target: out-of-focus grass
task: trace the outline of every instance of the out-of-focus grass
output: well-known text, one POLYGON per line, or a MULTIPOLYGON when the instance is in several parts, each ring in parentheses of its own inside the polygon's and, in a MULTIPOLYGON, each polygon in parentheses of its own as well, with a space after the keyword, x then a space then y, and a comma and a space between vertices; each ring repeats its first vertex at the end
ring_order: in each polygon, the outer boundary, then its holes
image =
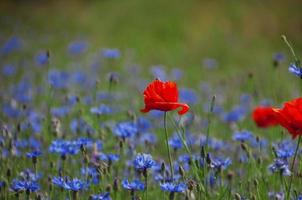
POLYGON ((0 3, 0 23, 1 29, 0 42, 10 35, 19 35, 34 40, 30 44, 34 53, 40 49, 50 49, 54 56, 53 63, 59 67, 63 67, 68 58, 64 57, 66 46, 70 41, 77 39, 84 39, 90 41, 90 51, 105 47, 119 47, 129 57, 144 67, 156 64, 162 64, 171 67, 176 66, 187 71, 184 80, 188 86, 197 86, 201 80, 210 81, 215 84, 225 84, 227 88, 240 87, 248 92, 250 81, 247 73, 252 73, 255 87, 260 89, 260 96, 275 96, 277 100, 285 96, 294 96, 288 88, 293 83, 294 77, 286 73, 286 66, 291 59, 287 48, 279 37, 285 33, 294 44, 296 51, 300 55, 302 44, 301 38, 302 16, 300 9, 302 5, 301 1, 265 1, 242 2, 234 1, 172 1, 141 1, 137 0, 123 1, 112 0, 114 1, 46 1, 42 2, 28 1, 6 1, 0 3), (278 51, 285 52, 288 56, 287 62, 276 71, 272 66, 272 54, 278 51), (201 67, 201 60, 207 57, 215 58, 219 63, 219 68, 210 72, 201 67), (272 92, 272 87, 278 91, 278 95, 272 92))

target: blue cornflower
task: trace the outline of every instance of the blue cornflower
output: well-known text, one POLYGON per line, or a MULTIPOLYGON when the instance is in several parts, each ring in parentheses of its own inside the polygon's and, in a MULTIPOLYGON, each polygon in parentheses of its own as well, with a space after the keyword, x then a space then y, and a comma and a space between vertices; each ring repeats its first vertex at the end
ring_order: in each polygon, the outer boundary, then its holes
POLYGON ((64 189, 69 190, 76 191, 76 192, 87 188, 89 185, 88 183, 81 180, 77 178, 71 179, 70 179, 67 177, 64 178, 60 177, 53 177, 52 179, 52 183, 64 189))
POLYGON ((158 65, 156 66, 151 67, 151 73, 155 79, 156 78, 157 78, 164 81, 165 80, 167 79, 167 75, 165 69, 164 71, 163 66, 158 65))
POLYGON ((106 48, 108 49, 103 49, 102 52, 102 56, 106 58, 113 59, 117 59, 119 58, 121 54, 119 50, 117 49, 112 49, 106 48))
POLYGON ((88 43, 85 41, 75 41, 73 42, 68 45, 68 49, 69 53, 73 55, 77 55, 85 53, 88 48, 88 43))
POLYGON ((140 143, 145 144, 147 142, 149 144, 155 144, 157 142, 157 138, 155 134, 151 133, 145 133, 141 135, 140 139, 140 143))
POLYGON ((60 118, 67 116, 70 112, 71 110, 70 106, 60 106, 62 107, 57 107, 51 108, 51 111, 50 111, 52 115, 52 116, 60 118))
POLYGON ((292 62, 289 66, 288 70, 290 70, 288 71, 295 75, 301 78, 302 78, 302 68, 293 63, 292 62))
POLYGON ((145 186, 143 182, 142 184, 142 182, 138 180, 134 180, 131 182, 127 181, 129 180, 124 179, 122 182, 122 186, 124 189, 131 190, 144 190, 145 186))
POLYGON ((169 139, 168 144, 174 149, 178 149, 182 148, 182 142, 178 135, 175 134, 169 139))
POLYGON ((144 154, 138 154, 133 161, 133 165, 136 170, 145 170, 151 168, 154 164, 155 166, 155 163, 150 154, 146 154, 142 153, 144 154))
POLYGON ((35 133, 39 133, 42 131, 43 123, 42 125, 43 116, 39 113, 32 111, 31 111, 28 117, 28 121, 33 132, 35 133))
POLYGON ((291 174, 291 172, 289 168, 288 161, 286 159, 282 159, 279 158, 275 159, 274 158, 274 163, 270 165, 269 166, 268 168, 272 173, 279 172, 284 176, 290 176, 291 174))
POLYGON ((229 112, 224 112, 226 113, 222 114, 222 118, 224 122, 232 123, 233 122, 237 122, 243 119, 246 115, 247 111, 246 107, 238 105, 238 106, 233 107, 231 111, 229 112))
POLYGON ((13 118, 19 118, 17 117, 21 116, 21 110, 17 108, 17 106, 13 104, 4 104, 2 108, 3 113, 8 117, 13 118))
POLYGON ((177 184, 172 182, 168 182, 160 184, 160 186, 161 190, 171 192, 184 192, 187 188, 187 187, 185 183, 181 183, 177 184))
POLYGON ((17 37, 18 36, 14 36, 10 38, 3 44, 4 45, 0 48, 0 52, 3 54, 9 54, 21 48, 22 46, 22 42, 21 38, 17 37))
POLYGON ((39 65, 44 65, 48 64, 49 60, 49 53, 47 52, 42 52, 38 53, 35 57, 35 62, 39 65))
POLYGON ((37 173, 37 174, 30 169, 27 169, 23 170, 21 173, 20 171, 20 175, 24 180, 28 180, 36 182, 41 178, 42 178, 42 174, 41 173, 37 173))
POLYGON ((53 69, 48 72, 48 82, 53 88, 60 89, 67 88, 68 86, 69 74, 66 72, 53 69))
POLYGON ((90 198, 91 196, 91 200, 111 200, 110 194, 111 193, 107 192, 103 194, 91 195, 90 198))
POLYGON ((11 184, 10 188, 15 192, 25 191, 28 192, 35 192, 39 190, 40 188, 39 184, 37 182, 28 180, 22 180, 14 179, 11 184))
POLYGON ((216 59, 212 58, 205 58, 202 62, 203 67, 207 69, 214 69, 218 67, 218 61, 216 59))
POLYGON ((91 113, 94 114, 101 115, 108 114, 112 113, 112 109, 109 107, 103 104, 102 104, 98 107, 92 107, 90 110, 91 113))
POLYGON ((213 169, 218 170, 222 169, 225 170, 232 162, 230 158, 224 158, 226 159, 221 158, 217 158, 219 157, 215 158, 210 156, 211 161, 210 166, 213 169))
POLYGON ((302 200, 302 195, 300 194, 297 198, 297 200, 302 200))
POLYGON ((93 140, 89 138, 79 137, 81 138, 79 138, 76 140, 75 141, 76 145, 80 146, 78 147, 92 148, 93 146, 93 140))
POLYGON ((100 174, 96 168, 92 167, 88 167, 86 168, 82 168, 81 170, 81 174, 85 176, 88 175, 89 175, 90 178, 91 176, 92 183, 95 184, 99 184, 100 180, 99 177, 100 179, 100 174))
POLYGON ((245 130, 241 131, 236 131, 233 135, 232 139, 236 141, 243 142, 248 141, 254 138, 253 134, 252 133, 252 132, 245 130))
POLYGON ((179 96, 180 100, 189 104, 196 104, 198 101, 199 100, 197 95, 195 91, 193 89, 185 88, 181 88, 179 91, 179 96))
POLYGON ((54 153, 58 153, 62 155, 62 156, 68 154, 72 155, 77 154, 80 150, 80 146, 76 144, 77 143, 73 141, 61 140, 53 140, 49 148, 49 152, 54 153))
POLYGON ((42 152, 38 150, 37 150, 30 152, 26 153, 26 157, 29 158, 36 158, 40 156, 41 154, 42 156, 42 152))
POLYGON ((120 158, 121 157, 117 154, 106 154, 102 153, 100 156, 100 159, 103 161, 109 161, 107 162, 112 163, 118 161, 120 158))
POLYGON ((273 145, 274 147, 278 158, 282 158, 285 159, 293 156, 295 151, 295 144, 290 140, 285 140, 275 145, 273 145))
POLYGON ((125 122, 121 122, 116 124, 112 129, 112 131, 116 136, 124 138, 128 138, 133 136, 137 134, 138 130, 137 125, 132 122, 128 122, 129 121, 125 122))
POLYGON ((171 75, 171 80, 172 80, 176 81, 181 79, 183 75, 183 71, 181 69, 175 68, 173 70, 172 68, 171 75))
POLYGON ((150 121, 144 117, 139 117, 137 120, 137 126, 140 132, 144 132, 148 130, 152 127, 152 125, 150 121))
POLYGON ((7 76, 11 76, 15 74, 16 72, 17 71, 15 66, 10 64, 6 64, 8 65, 4 65, 2 69, 2 71, 3 75, 7 76))
POLYGON ((270 200, 284 200, 285 198, 285 194, 282 192, 269 192, 268 195, 270 200))
POLYGON ((71 180, 67 180, 65 183, 65 187, 64 188, 68 190, 77 191, 79 191, 87 188, 89 185, 88 183, 81 180, 77 178, 75 178, 71 180))

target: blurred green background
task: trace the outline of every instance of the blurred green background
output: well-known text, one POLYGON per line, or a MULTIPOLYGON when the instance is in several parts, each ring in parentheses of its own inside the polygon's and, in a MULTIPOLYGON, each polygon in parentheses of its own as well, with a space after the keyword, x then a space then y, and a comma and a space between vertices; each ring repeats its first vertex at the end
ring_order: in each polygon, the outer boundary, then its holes
POLYGON ((89 52, 105 47, 122 49, 123 56, 131 59, 133 63, 137 63, 144 67, 148 67, 156 64, 163 64, 168 68, 176 66, 186 71, 185 81, 187 85, 194 87, 202 80, 224 85, 231 88, 238 87, 248 92, 252 85, 253 89, 262 88, 257 92, 265 96, 272 96, 272 86, 276 88, 273 95, 282 98, 282 96, 294 96, 299 80, 287 72, 287 67, 292 58, 287 47, 281 39, 280 35, 285 34, 292 43, 298 56, 301 55, 302 43, 301 39, 302 27, 302 1, 210 1, 199 1, 195 0, 181 1, 167 1, 159 0, 147 1, 137 0, 121 1, 115 0, 87 1, 0 1, 0 11, 1 41, 12 35, 16 35, 26 38, 27 44, 33 52, 43 49, 50 49, 55 64, 62 67, 68 62, 65 54, 68 43, 74 40, 84 39, 90 43, 89 52), (272 65, 272 55, 277 52, 284 52, 287 56, 287 61, 276 71, 272 65), (202 67, 203 58, 215 58, 219 64, 218 70, 207 70, 202 67), (253 83, 245 81, 253 77, 253 83), (297 81, 297 85, 292 87, 293 81, 297 81))

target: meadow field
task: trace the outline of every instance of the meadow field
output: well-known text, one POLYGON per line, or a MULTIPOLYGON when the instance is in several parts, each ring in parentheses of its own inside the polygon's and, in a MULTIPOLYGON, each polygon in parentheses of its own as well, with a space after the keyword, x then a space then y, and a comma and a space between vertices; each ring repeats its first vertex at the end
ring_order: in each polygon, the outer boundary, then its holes
POLYGON ((149 1, 138 0, 36 1, 0 1, 0 119, 0 199, 59 199, 120 200, 124 199, 161 200, 169 199, 204 200, 244 199, 259 200, 302 200, 302 97, 302 67, 300 62, 302 49, 302 1, 178 1, 159 0, 149 1))

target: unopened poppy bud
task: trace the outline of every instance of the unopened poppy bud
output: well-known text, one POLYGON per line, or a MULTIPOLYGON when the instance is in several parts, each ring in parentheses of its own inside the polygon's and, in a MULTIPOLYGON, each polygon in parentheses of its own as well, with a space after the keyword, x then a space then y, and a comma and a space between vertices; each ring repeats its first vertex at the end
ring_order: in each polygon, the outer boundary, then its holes
POLYGON ((230 182, 232 180, 234 176, 234 172, 233 171, 229 171, 227 175, 227 178, 230 182))
POLYGON ((180 174, 183 179, 185 175, 185 172, 182 166, 180 164, 179 167, 179 174, 180 174))
POLYGON ((123 149, 123 140, 119 140, 119 148, 122 149, 123 149))
POLYGON ((118 178, 115 178, 113 184, 113 189, 116 193, 119 189, 119 182, 118 178))
POLYGON ((188 183, 188 188, 191 192, 193 190, 196 185, 196 184, 193 180, 189 180, 188 183))
POLYGON ((9 167, 6 172, 6 177, 7 175, 8 179, 11 177, 11 169, 9 167))
POLYGON ((235 200, 241 200, 241 198, 240 194, 236 193, 235 192, 234 198, 235 196, 235 200))
POLYGON ((200 154, 201 158, 205 158, 206 157, 205 152, 205 147, 203 145, 201 148, 200 154))
POLYGON ((211 163, 211 158, 209 153, 207 153, 206 157, 206 161, 209 166, 211 163))
POLYGON ((165 164, 166 163, 162 162, 161 167, 161 173, 164 174, 165 170, 165 164))
POLYGON ((109 183, 106 187, 106 191, 110 193, 112 188, 112 187, 109 183))
POLYGON ((257 188, 259 184, 258 180, 256 179, 254 179, 253 182, 255 187, 257 188))

